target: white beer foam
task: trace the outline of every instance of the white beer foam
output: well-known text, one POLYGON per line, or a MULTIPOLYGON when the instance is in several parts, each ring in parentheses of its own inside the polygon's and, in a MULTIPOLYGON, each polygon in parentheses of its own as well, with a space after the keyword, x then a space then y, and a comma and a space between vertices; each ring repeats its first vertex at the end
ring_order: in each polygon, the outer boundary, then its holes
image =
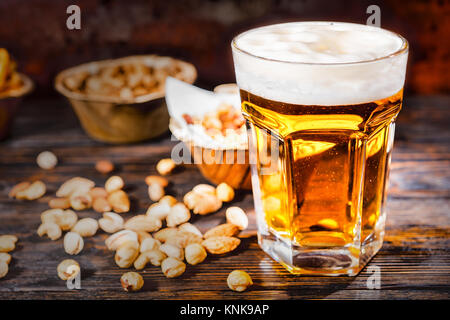
POLYGON ((237 82, 240 88, 267 99, 296 104, 317 105, 344 105, 368 102, 389 97, 401 90, 404 83, 407 53, 384 58, 396 52, 405 46, 402 38, 389 31, 370 26, 346 23, 318 22, 300 22, 267 26, 251 30, 240 35, 234 40, 233 51, 237 82))

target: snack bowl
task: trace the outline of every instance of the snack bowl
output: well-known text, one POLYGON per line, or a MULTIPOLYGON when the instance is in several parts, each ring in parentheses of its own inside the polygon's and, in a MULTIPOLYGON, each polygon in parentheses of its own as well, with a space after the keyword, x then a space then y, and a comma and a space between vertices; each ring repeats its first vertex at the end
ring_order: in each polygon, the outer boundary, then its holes
POLYGON ((190 125, 184 116, 187 114, 194 117, 202 117, 213 111, 222 104, 228 104, 240 112, 240 103, 239 96, 234 93, 213 92, 201 89, 172 78, 168 77, 166 81, 166 100, 170 116, 169 128, 173 135, 185 145, 190 154, 190 159, 198 168, 201 173, 207 180, 216 185, 224 182, 236 189, 251 190, 251 180, 247 134, 245 130, 245 125, 230 139, 219 137, 214 138, 207 135, 201 125, 190 125))
POLYGON ((33 83, 31 79, 27 76, 19 72, 18 74, 21 80, 22 84, 19 88, 11 89, 4 92, 0 92, 0 140, 3 140, 8 135, 18 108, 23 97, 31 92, 33 88, 33 83))
POLYGON ((80 65, 64 70, 57 75, 55 81, 55 89, 68 99, 78 117, 83 128, 88 135, 94 139, 104 142, 117 144, 122 143, 133 143, 156 137, 168 130, 169 117, 164 98, 165 94, 164 84, 166 76, 171 75, 192 84, 196 80, 197 74, 195 67, 191 64, 174 58, 151 55, 141 55, 109 60, 96 61, 80 65), (130 87, 131 80, 135 82, 137 73, 141 78, 134 87, 130 87), (144 76, 146 80, 150 87, 144 88, 144 76), (136 90, 141 90, 140 94, 135 94, 136 90))

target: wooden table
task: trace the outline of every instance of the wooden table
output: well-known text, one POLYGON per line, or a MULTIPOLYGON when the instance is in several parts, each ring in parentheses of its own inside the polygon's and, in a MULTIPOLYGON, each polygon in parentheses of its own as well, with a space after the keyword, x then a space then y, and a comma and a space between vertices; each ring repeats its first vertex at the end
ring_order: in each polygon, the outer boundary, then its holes
MULTIPOLYGON (((142 273, 145 280, 145 289, 135 294, 124 293, 118 280, 124 271, 115 266, 112 253, 106 250, 104 243, 107 234, 100 232, 94 237, 85 239, 85 248, 76 258, 82 266, 81 290, 67 290, 66 283, 57 277, 56 267, 61 260, 69 257, 63 250, 62 239, 55 241, 38 237, 36 231, 40 221, 40 213, 48 207, 47 203, 62 182, 73 176, 87 176, 101 186, 107 178, 93 168, 98 159, 111 159, 119 166, 118 172, 126 182, 128 191, 132 198, 132 213, 144 213, 150 203, 143 178, 155 172, 155 162, 170 155, 171 148, 176 142, 170 141, 169 135, 154 141, 133 145, 111 146, 93 141, 85 135, 70 107, 63 99, 24 101, 10 138, 0 144, 0 234, 16 234, 19 238, 17 249, 12 253, 13 259, 8 276, 0 280, 0 299, 130 299, 376 299, 448 299, 450 290, 450 119, 450 96, 433 97, 412 97, 406 100, 398 121, 390 182, 385 245, 368 266, 379 266, 381 273, 381 290, 369 290, 365 284, 370 274, 367 267, 356 277, 300 277, 291 275, 260 250, 254 237, 244 240, 239 249, 228 256, 208 259, 200 266, 188 266, 186 273, 178 279, 166 279, 158 267, 147 267, 142 273), (22 180, 42 179, 48 186, 47 195, 37 201, 29 202, 8 199, 7 194, 11 187, 22 180), (227 287, 226 279, 229 272, 236 268, 248 270, 256 284, 249 291, 242 293, 231 292, 227 287), (42 150, 51 150, 59 157, 60 163, 53 171, 44 171, 36 165, 35 158, 42 150)), ((205 181, 195 167, 189 166, 170 177, 172 184, 170 192, 179 198, 197 184, 205 181)), ((194 223, 204 229, 209 225, 222 223, 226 206, 217 214, 193 219, 194 223)), ((252 194, 240 193, 234 203, 248 210, 252 209, 252 194)), ((88 211, 80 213, 81 217, 101 217, 99 213, 88 211)))

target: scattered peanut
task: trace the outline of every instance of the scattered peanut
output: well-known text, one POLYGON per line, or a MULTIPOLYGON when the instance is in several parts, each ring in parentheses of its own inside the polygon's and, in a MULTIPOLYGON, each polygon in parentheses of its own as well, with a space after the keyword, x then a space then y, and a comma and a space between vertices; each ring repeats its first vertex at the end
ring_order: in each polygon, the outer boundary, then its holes
POLYGON ((65 252, 71 255, 76 255, 81 252, 84 246, 84 242, 82 237, 77 233, 73 232, 69 232, 65 235, 64 240, 64 246, 65 252))
POLYGON ((125 229, 127 229, 135 231, 140 231, 153 232, 158 230, 161 228, 162 224, 161 220, 145 215, 138 215, 133 217, 126 221, 124 225, 125 229))
POLYGON ((37 231, 37 234, 42 238, 45 234, 46 235, 52 240, 56 240, 60 238, 62 234, 62 231, 60 227, 56 223, 52 222, 45 222, 40 225, 37 231))
POLYGON ((234 270, 228 275, 227 282, 229 288, 234 291, 240 292, 244 291, 250 286, 253 284, 252 280, 250 276, 247 272, 240 270, 234 270))
POLYGON ((15 245, 18 240, 18 239, 16 236, 12 235, 0 235, 0 252, 6 253, 11 251, 15 249, 15 245))
POLYGON ((184 196, 183 200, 186 206, 190 209, 196 214, 205 215, 216 211, 220 209, 222 205, 222 200, 218 199, 216 195, 211 193, 198 193, 191 191, 184 196))
POLYGON ((72 259, 68 259, 64 260, 58 265, 57 270, 59 278, 65 281, 65 280, 74 279, 80 272, 80 266, 78 262, 72 259))
POLYGON ((98 172, 105 174, 112 172, 114 169, 114 165, 111 161, 107 160, 100 160, 96 162, 95 167, 98 172))
POLYGON ((95 199, 94 198, 92 206, 95 212, 101 212, 99 213, 110 211, 112 208, 110 204, 107 200, 106 198, 99 197, 95 199))
POLYGON ((216 194, 220 201, 221 200, 223 202, 228 202, 232 201, 235 195, 235 193, 232 187, 225 183, 220 183, 216 188, 216 194))
POLYGON ((226 216, 227 222, 237 226, 240 230, 245 230, 248 226, 248 218, 244 211, 241 208, 237 207, 231 207, 226 210, 226 216))
POLYGON ((70 204, 73 209, 79 211, 91 208, 92 204, 92 197, 87 193, 83 194, 75 193, 70 197, 70 204))
POLYGON ((185 272, 186 266, 183 262, 172 257, 168 257, 162 261, 161 266, 162 271, 167 278, 172 278, 177 277, 181 275, 185 272))
POLYGON ((111 193, 108 197, 108 201, 112 207, 114 212, 119 213, 124 213, 129 211, 130 209, 130 201, 127 194, 122 190, 118 190, 111 193))
POLYGON ((160 266, 162 261, 167 258, 166 254, 159 250, 160 249, 154 249, 156 250, 145 251, 141 253, 134 263, 134 267, 138 270, 142 270, 149 263, 150 263, 155 266, 160 266))
POLYGON ((63 231, 70 230, 76 223, 78 219, 77 215, 74 211, 70 210, 54 209, 49 209, 41 213, 41 219, 42 223, 52 222, 58 225, 63 231))
POLYGON ((0 261, 0 279, 5 277, 7 274, 9 270, 8 264, 6 262, 2 261, 0 261))
POLYGON ((114 233, 124 228, 124 219, 119 215, 115 213, 111 212, 106 212, 104 213, 103 214, 103 218, 99 219, 98 223, 100 228, 104 231, 108 233, 114 233))
POLYGON ((176 228, 164 228, 153 234, 153 237, 163 243, 169 238, 176 236, 177 232, 178 234, 178 229, 176 228))
POLYGON ((156 184, 158 184, 162 186, 162 187, 166 187, 169 183, 169 181, 165 178, 160 176, 154 175, 150 175, 145 178, 145 181, 147 185, 156 184))
POLYGON ((88 179, 80 177, 75 177, 63 183, 57 191, 56 194, 57 197, 69 197, 73 194, 85 194, 89 192, 95 185, 96 184, 92 181, 88 179))
POLYGON ((182 231, 187 232, 193 233, 201 237, 203 237, 203 235, 199 229, 194 225, 190 223, 186 222, 188 223, 184 223, 178 226, 178 230, 182 231))
POLYGON ((207 255, 206 251, 202 245, 197 243, 192 243, 194 244, 189 244, 185 249, 185 257, 187 262, 192 265, 196 265, 202 262, 206 259, 207 255))
POLYGON ((205 239, 213 237, 224 236, 231 237, 235 235, 239 232, 239 228, 235 225, 228 223, 224 224, 222 224, 215 227, 207 231, 204 235, 205 239))
POLYGON ((141 244, 145 239, 152 238, 151 234, 145 231, 139 230, 137 231, 135 231, 137 235, 138 239, 138 242, 141 244))
POLYGON ((192 192, 199 194, 210 194, 215 195, 216 193, 216 187, 215 189, 212 185, 204 184, 198 184, 200 185, 196 185, 192 190, 192 192))
POLYGON ((17 193, 26 189, 31 185, 31 183, 27 181, 25 181, 17 184, 11 188, 10 192, 8 193, 8 197, 11 198, 15 198, 17 195, 17 193))
POLYGON ((190 217, 190 212, 188 208, 183 204, 182 203, 178 203, 172 207, 169 214, 166 218, 167 226, 170 227, 174 227, 186 222, 189 221, 190 217))
POLYGON ((112 193, 116 191, 121 190, 124 186, 124 182, 122 178, 118 176, 112 176, 106 181, 105 185, 105 189, 108 193, 112 193))
POLYGON ((183 249, 175 245, 169 244, 170 243, 165 243, 160 245, 159 250, 166 254, 168 257, 172 257, 182 261, 183 259, 184 261, 184 253, 183 249))
POLYGON ((50 208, 66 209, 70 208, 70 200, 67 198, 53 198, 48 203, 50 208))
POLYGON ((136 291, 140 290, 143 286, 144 285, 144 281, 141 275, 135 272, 127 272, 121 276, 120 282, 124 290, 128 292, 132 291, 136 291))
POLYGON ((71 230, 73 232, 77 232, 80 236, 85 237, 90 237, 96 234, 96 233, 98 229, 98 221, 92 218, 84 218, 80 220, 79 220, 71 230))
POLYGON ((133 242, 138 243, 138 237, 136 233, 136 232, 129 230, 123 230, 118 232, 117 232, 110 236, 105 240, 105 243, 108 249, 114 251, 121 245, 127 242, 133 242))
POLYGON ((166 204, 170 206, 171 207, 177 203, 177 202, 176 198, 170 195, 167 195, 163 197, 159 200, 160 205, 161 204, 166 204))
POLYGON ((16 198, 19 199, 31 200, 35 200, 43 196, 46 192, 46 185, 41 181, 36 181, 31 184, 31 185, 24 189, 17 192, 16 194, 16 198))
POLYGON ((108 196, 108 195, 107 191, 103 188, 99 187, 95 187, 91 189, 90 188, 89 194, 92 198, 94 200, 98 198, 105 198, 105 200, 108 196))
POLYGON ((202 237, 196 234, 189 232, 177 230, 179 231, 174 235, 167 238, 165 242, 166 243, 178 246, 179 247, 184 248, 188 245, 194 243, 200 243, 204 240, 203 239, 202 237))
POLYGON ((150 251, 154 250, 159 249, 159 248, 161 244, 159 240, 152 238, 145 238, 140 244, 140 252, 150 251))
POLYGON ((10 254, 4 252, 0 252, 0 263, 2 262, 6 262, 4 263, 9 264, 11 260, 12 259, 10 254))
POLYGON ((165 194, 165 192, 163 186, 159 184, 155 183, 148 185, 148 192, 149 198, 153 201, 159 201, 165 194))
POLYGON ((156 170, 157 170, 159 174, 164 175, 170 174, 176 166, 175 162, 171 159, 170 158, 166 158, 159 161, 156 166, 156 170))
POLYGON ((147 216, 155 218, 159 220, 161 220, 166 219, 166 218, 169 214, 171 210, 171 206, 166 203, 164 203, 158 202, 160 203, 155 203, 151 205, 148 209, 146 213, 147 216))
POLYGON ((55 168, 57 164, 58 160, 54 153, 53 153, 49 151, 43 151, 37 156, 36 161, 39 167, 43 169, 48 170, 55 168))
POLYGON ((210 254, 224 254, 233 251, 240 243, 240 239, 232 237, 220 236, 216 237, 211 237, 203 241, 202 244, 210 254))
POLYGON ((139 244, 136 242, 131 241, 127 241, 119 246, 117 249, 115 256, 115 261, 117 265, 121 268, 129 268, 134 262, 138 256, 139 254, 139 244))

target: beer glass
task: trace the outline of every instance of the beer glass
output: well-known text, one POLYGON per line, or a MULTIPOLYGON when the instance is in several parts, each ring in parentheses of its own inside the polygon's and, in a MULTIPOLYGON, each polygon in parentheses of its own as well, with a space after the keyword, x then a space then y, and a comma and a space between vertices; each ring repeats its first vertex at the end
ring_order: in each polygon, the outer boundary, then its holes
POLYGON ((399 35, 383 29, 364 25, 332 22, 299 22, 267 26, 244 32, 233 39, 232 47, 237 83, 240 90, 243 114, 247 122, 254 201, 257 218, 259 245, 266 253, 294 274, 355 276, 382 246, 386 214, 385 210, 387 182, 394 136, 395 120, 401 108, 408 50, 407 41, 399 35))

